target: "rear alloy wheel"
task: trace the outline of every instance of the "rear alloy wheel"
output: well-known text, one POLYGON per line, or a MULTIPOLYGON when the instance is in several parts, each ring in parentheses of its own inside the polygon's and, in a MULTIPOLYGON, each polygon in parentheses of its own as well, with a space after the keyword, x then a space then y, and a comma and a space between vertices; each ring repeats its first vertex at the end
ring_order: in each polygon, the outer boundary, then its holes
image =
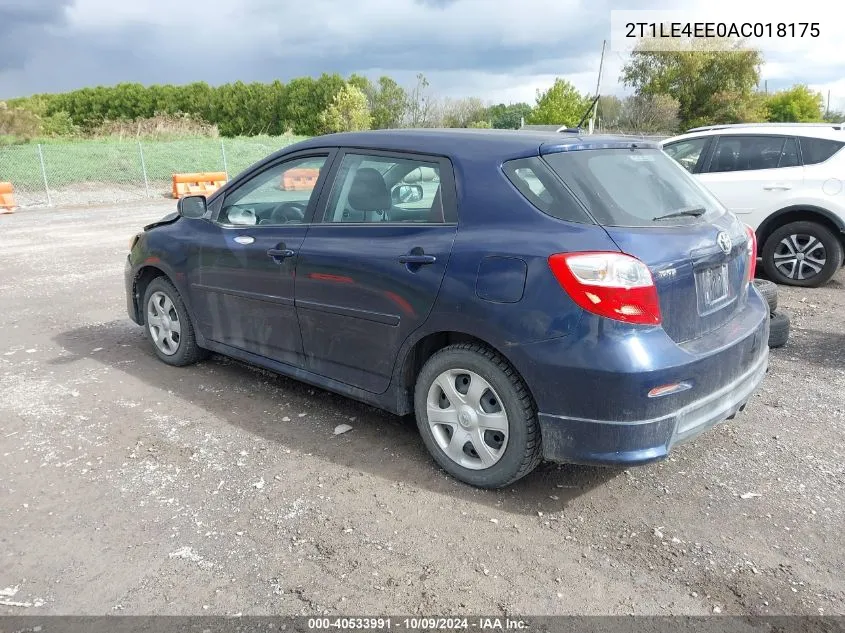
POLYGON ((764 268, 768 276, 777 283, 805 287, 817 287, 827 283, 840 268, 843 260, 843 247, 838 237, 826 227, 814 222, 801 221, 788 224, 777 229, 767 238, 762 254, 764 268))
POLYGON ((541 460, 540 430, 533 401, 520 377, 504 358, 479 344, 463 343, 447 347, 433 355, 422 368, 415 389, 415 411, 419 430, 430 453, 442 468, 465 483, 485 488, 499 488, 508 485, 530 473, 541 460))

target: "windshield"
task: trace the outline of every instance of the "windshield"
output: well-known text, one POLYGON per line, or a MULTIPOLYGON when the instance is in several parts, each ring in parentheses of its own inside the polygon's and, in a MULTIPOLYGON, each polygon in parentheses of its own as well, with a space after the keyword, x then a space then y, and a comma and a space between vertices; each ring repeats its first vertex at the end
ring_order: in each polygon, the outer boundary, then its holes
POLYGON ((724 206, 681 167, 659 149, 590 149, 556 153, 543 156, 546 161, 587 208, 598 223, 607 226, 626 226, 631 227, 687 225, 711 220, 725 213, 724 206))

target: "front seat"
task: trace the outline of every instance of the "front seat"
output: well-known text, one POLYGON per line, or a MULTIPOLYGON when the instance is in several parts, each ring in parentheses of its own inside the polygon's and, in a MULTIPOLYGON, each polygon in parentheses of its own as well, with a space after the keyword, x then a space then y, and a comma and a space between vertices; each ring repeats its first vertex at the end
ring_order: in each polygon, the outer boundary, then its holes
POLYGON ((736 170, 737 157, 733 150, 730 146, 722 145, 718 150, 713 162, 715 169, 711 167, 711 171, 723 172, 736 170))
POLYGON ((348 204, 353 210, 362 214, 364 218, 348 220, 346 221, 378 221, 386 219, 386 213, 392 206, 390 193, 382 175, 378 170, 371 168, 361 168, 356 173, 348 195, 348 204))

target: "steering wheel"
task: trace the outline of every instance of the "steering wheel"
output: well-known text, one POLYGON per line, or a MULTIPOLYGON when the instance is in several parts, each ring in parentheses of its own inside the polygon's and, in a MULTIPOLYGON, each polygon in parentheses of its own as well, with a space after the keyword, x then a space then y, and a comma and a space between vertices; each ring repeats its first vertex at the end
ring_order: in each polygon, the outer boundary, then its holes
POLYGON ((278 205, 272 212, 270 217, 273 224, 300 223, 304 220, 306 205, 298 202, 285 202, 278 205))

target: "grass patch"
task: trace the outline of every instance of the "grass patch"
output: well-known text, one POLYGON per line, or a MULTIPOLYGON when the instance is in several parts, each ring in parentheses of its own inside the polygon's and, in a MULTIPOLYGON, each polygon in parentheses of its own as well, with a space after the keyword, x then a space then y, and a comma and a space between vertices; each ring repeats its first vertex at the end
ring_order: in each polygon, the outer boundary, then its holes
MULTIPOLYGON (((197 138, 166 141, 140 141, 125 139, 121 140, 109 137, 71 141, 46 138, 41 144, 49 188, 62 188, 81 183, 126 184, 144 184, 141 157, 142 152, 148 180, 152 182, 170 181, 173 173, 205 171, 224 171, 224 150, 229 176, 233 177, 255 162, 278 150, 307 137, 285 136, 277 137, 257 136, 234 138, 197 138)), ((0 181, 9 181, 20 190, 43 190, 44 185, 37 142, 19 145, 0 146, 0 181)))

